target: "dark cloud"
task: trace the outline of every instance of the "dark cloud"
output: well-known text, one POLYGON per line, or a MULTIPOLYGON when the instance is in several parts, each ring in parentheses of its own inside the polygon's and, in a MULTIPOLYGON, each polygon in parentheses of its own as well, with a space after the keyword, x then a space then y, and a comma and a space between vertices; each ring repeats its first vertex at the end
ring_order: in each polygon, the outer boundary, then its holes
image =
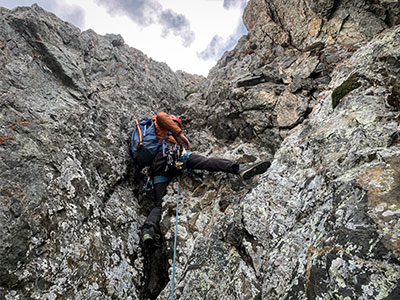
MULTIPOLYGON (((220 35, 215 35, 211 41, 203 51, 197 53, 198 57, 203 60, 217 60, 222 57, 225 51, 232 50, 237 43, 241 36, 242 36, 248 33, 242 21, 240 20, 238 25, 235 30, 233 34, 231 34, 225 41, 220 35)), ((225 9, 229 9, 233 8, 238 7, 243 11, 249 0, 223 0, 223 6, 225 9)))
POLYGON ((225 40, 221 36, 217 35, 213 37, 213 38, 206 48, 206 49, 196 55, 201 59, 204 60, 217 60, 222 57, 225 51, 232 50, 237 43, 241 36, 242 36, 248 33, 245 27, 241 21, 239 25, 236 29, 234 33, 225 40))
POLYGON ((248 1, 249 0, 224 0, 223 3, 223 7, 226 9, 228 9, 236 7, 241 7, 243 9, 246 5, 248 1))
POLYGON ((218 58, 216 57, 220 57, 220 53, 222 52, 225 47, 224 45, 224 41, 222 37, 218 35, 215 35, 211 41, 206 48, 206 49, 199 53, 197 53, 197 55, 200 59, 205 60, 214 60, 218 58))
POLYGON ((95 0, 96 3, 103 6, 107 8, 110 14, 115 15, 124 15, 128 16, 131 20, 137 24, 145 27, 156 23, 159 15, 163 9, 160 3, 154 0, 95 0))
POLYGON ((62 19, 67 21, 81 28, 85 27, 84 26, 85 20, 85 14, 83 9, 78 6, 65 3, 65 1, 61 0, 12 0, 14 1, 6 0, 0 0, 0 6, 2 6, 10 9, 14 8, 18 6, 30 6, 35 3, 37 3, 41 7, 47 10, 52 12, 62 19))
POLYGON ((126 15, 134 22, 139 25, 145 27, 154 24, 160 24, 162 27, 162 36, 166 38, 170 33, 181 38, 185 47, 190 46, 194 39, 194 32, 191 30, 190 23, 186 17, 171 10, 170 9, 164 10, 161 4, 155 0, 96 0, 97 3, 107 8, 111 14, 126 15))
POLYGON ((163 32, 161 36, 166 37, 171 31, 173 35, 181 37, 183 41, 183 46, 187 47, 191 45, 195 38, 194 32, 191 30, 189 21, 187 19, 184 15, 175 13, 175 12, 169 9, 162 12, 159 17, 159 22, 163 27, 163 32))

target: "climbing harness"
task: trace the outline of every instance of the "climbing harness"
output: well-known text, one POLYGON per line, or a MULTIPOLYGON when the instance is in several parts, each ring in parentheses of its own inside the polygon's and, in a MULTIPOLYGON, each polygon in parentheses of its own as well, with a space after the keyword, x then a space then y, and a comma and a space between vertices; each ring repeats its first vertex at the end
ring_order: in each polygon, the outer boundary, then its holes
POLYGON ((178 223, 178 212, 179 202, 180 182, 180 175, 178 175, 178 180, 177 195, 176 214, 175 230, 174 239, 173 259, 173 264, 171 284, 171 300, 175 299, 174 298, 174 284, 175 272, 176 252, 177 237, 178 223))
MULTIPOLYGON (((169 145, 165 142, 165 147, 163 144, 163 156, 167 158, 167 162, 164 171, 168 173, 169 171, 176 172, 176 171, 181 172, 186 169, 186 162, 191 153, 182 147, 181 148, 176 145, 169 145)), ((151 170, 150 166, 145 166, 140 172, 144 177, 144 181, 143 188, 146 193, 150 193, 154 189, 154 185, 165 182, 171 182, 172 178, 164 176, 157 175, 153 177, 151 174, 151 170)))
POLYGON ((191 153, 187 151, 182 147, 179 146, 175 144, 175 145, 169 147, 165 147, 163 150, 163 154, 167 159, 167 161, 166 166, 164 171, 167 172, 172 170, 176 171, 174 170, 180 171, 186 168, 186 162, 191 153))

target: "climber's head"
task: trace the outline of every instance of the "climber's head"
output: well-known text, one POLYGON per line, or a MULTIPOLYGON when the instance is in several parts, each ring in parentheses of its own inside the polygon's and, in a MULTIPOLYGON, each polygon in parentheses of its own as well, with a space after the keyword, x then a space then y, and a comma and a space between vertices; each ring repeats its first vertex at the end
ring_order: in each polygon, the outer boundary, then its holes
POLYGON ((181 129, 182 127, 182 122, 180 118, 174 115, 170 115, 171 120, 172 120, 178 124, 181 129))

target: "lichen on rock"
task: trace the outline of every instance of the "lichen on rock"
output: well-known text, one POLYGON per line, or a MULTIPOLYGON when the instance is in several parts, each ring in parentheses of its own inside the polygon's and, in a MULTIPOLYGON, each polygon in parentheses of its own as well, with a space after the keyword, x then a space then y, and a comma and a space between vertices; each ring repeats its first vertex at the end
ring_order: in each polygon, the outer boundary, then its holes
POLYGON ((399 12, 396 1, 373 1, 249 0, 243 18, 248 32, 231 51, 225 53, 206 78, 183 72, 174 72, 165 64, 153 60, 140 51, 126 45, 120 36, 112 34, 101 36, 90 30, 83 32, 36 5, 11 10, 0 8, 0 170, 0 299, 170 299, 177 182, 171 183, 164 198, 161 224, 163 247, 151 255, 141 252, 140 229, 153 204, 151 196, 143 192, 143 178, 132 173, 132 163, 126 150, 134 121, 161 111, 180 115, 194 151, 205 155, 228 158, 245 164, 265 160, 271 161, 271 167, 265 173, 243 183, 236 175, 187 170, 181 177, 175 285, 175 299, 398 299, 400 290, 399 239, 400 126, 398 96, 400 29, 398 25, 399 12))

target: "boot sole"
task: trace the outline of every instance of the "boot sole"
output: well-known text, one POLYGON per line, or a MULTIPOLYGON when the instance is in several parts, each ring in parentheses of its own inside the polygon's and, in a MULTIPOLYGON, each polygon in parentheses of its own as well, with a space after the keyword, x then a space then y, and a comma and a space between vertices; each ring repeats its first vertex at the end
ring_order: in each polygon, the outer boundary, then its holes
POLYGON ((149 234, 145 234, 142 239, 143 244, 144 248, 148 249, 152 249, 152 248, 156 249, 157 248, 161 248, 161 246, 160 242, 155 241, 153 237, 149 234))
POLYGON ((271 164, 269 161, 264 161, 255 165, 251 168, 242 172, 241 175, 241 177, 245 180, 247 180, 255 176, 263 173, 267 171, 271 164))
POLYGON ((150 234, 145 234, 142 238, 142 240, 143 244, 147 247, 153 245, 153 241, 154 243, 153 239, 150 234))

